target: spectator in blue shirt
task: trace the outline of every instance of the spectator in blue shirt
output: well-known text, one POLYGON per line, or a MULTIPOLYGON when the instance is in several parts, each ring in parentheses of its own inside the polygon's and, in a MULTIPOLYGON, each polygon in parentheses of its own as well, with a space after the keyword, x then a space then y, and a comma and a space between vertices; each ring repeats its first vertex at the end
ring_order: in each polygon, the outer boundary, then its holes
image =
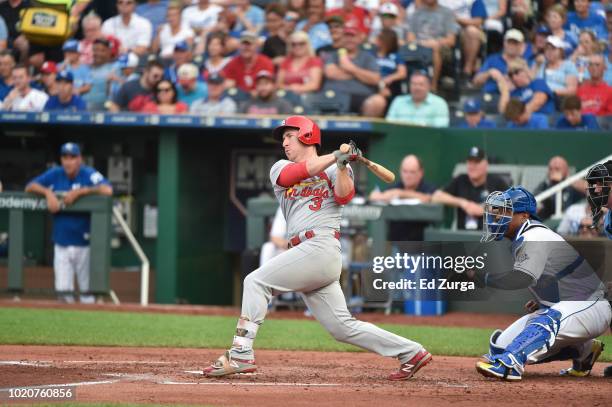
POLYGON ((8 36, 8 29, 4 20, 1 15, 0 17, 0 49, 5 49, 7 48, 8 36))
POLYGON ((197 66, 191 63, 187 63, 180 66, 178 70, 178 81, 177 92, 178 100, 190 106, 194 102, 197 100, 206 98, 208 93, 207 85, 199 78, 199 74, 197 66))
POLYGON ((494 128, 496 127, 495 123, 491 121, 486 119, 482 110, 481 102, 476 99, 469 99, 463 104, 464 120, 456 127, 463 128, 494 128))
MULTIPOLYGON (((553 94, 549 87, 543 79, 532 79, 530 71, 525 60, 522 59, 511 62, 507 71, 514 88, 509 94, 509 98, 517 99, 524 103, 528 114, 537 113, 549 114, 555 112, 553 94)), ((505 112, 505 105, 504 100, 508 100, 508 96, 502 95, 500 102, 500 113, 505 112)))
POLYGON ((308 33, 312 47, 315 51, 322 47, 332 44, 331 34, 328 26, 325 21, 325 1, 321 0, 308 0, 306 10, 306 18, 298 23, 296 26, 296 31, 304 31, 308 33))
POLYGON ((58 90, 57 95, 51 96, 46 103, 44 107, 44 111, 71 111, 73 112, 86 110, 86 104, 80 96, 74 94, 74 88, 73 84, 74 80, 72 73, 63 71, 57 74, 56 79, 58 90))
POLYGON ((487 57, 478 73, 473 80, 474 85, 479 87, 482 86, 482 93, 492 95, 499 95, 500 91, 495 77, 504 76, 508 71, 508 63, 520 58, 524 51, 525 41, 524 35, 518 29, 509 29, 504 36, 504 44, 502 53, 494 54, 487 57))
POLYGON ((152 26, 152 32, 153 34, 157 33, 158 27, 162 25, 165 21, 168 4, 168 0, 147 0, 147 2, 140 4, 136 8, 136 13, 140 16, 145 18, 151 22, 152 26))
POLYGON ((265 20, 265 13, 263 9, 255 4, 251 4, 250 0, 234 0, 232 11, 235 15, 237 20, 234 29, 241 33, 244 31, 259 33, 263 28, 265 20))
POLYGON ((565 29, 564 26, 567 20, 567 11, 563 5, 559 4, 555 4, 547 9, 545 16, 546 22, 550 30, 552 35, 560 39, 564 42, 564 51, 567 56, 571 55, 578 45, 578 36, 568 29, 565 29))
POLYGON ((581 31, 586 30, 592 31, 598 38, 600 40, 607 41, 607 27, 605 18, 600 14, 593 12, 590 7, 590 0, 574 0, 575 12, 570 12, 564 28, 571 30, 577 37, 581 31))
POLYGON ((526 109, 526 104, 516 99, 511 99, 507 104, 504 114, 508 122, 506 127, 512 129, 547 129, 549 128, 547 116, 539 113, 533 113, 529 114, 526 109))
POLYGON ((12 89, 12 72, 13 68, 16 64, 15 58, 10 50, 2 50, 0 53, 0 101, 4 100, 5 97, 9 94, 12 89))
POLYGON ((24 191, 44 196, 48 209, 53 215, 53 230, 52 235, 54 246, 55 289, 60 299, 66 302, 74 302, 74 278, 76 273, 79 288, 81 302, 94 303, 94 297, 89 292, 89 266, 90 250, 89 246, 90 220, 89 214, 77 213, 62 213, 61 209, 65 206, 70 206, 85 195, 99 195, 112 196, 112 188, 108 181, 96 170, 82 164, 82 158, 79 146, 74 143, 66 143, 60 148, 61 160, 61 166, 53 167, 29 182, 24 191))
POLYGON ((81 59, 81 55, 79 51, 79 41, 71 39, 64 43, 62 49, 64 53, 64 60, 60 65, 58 70, 63 71, 70 72, 74 79, 74 84, 75 92, 80 95, 84 94, 90 91, 92 82, 90 69, 89 65, 82 63, 81 59))
POLYGON ((178 68, 184 64, 192 62, 193 54, 189 45, 186 41, 181 41, 175 44, 174 51, 172 57, 173 63, 164 70, 164 79, 169 80, 175 84, 177 84, 178 78, 178 68))
POLYGON ((387 28, 383 28, 376 38, 377 51, 376 60, 380 70, 381 80, 379 85, 380 93, 388 100, 393 97, 401 94, 401 84, 407 77, 407 69, 405 64, 398 54, 399 43, 397 35, 395 31, 387 28))
POLYGON ((561 105, 563 116, 558 121, 555 126, 557 129, 576 130, 599 130, 600 128, 595 116, 591 114, 582 114, 581 112, 582 106, 580 98, 574 95, 565 97, 561 105))

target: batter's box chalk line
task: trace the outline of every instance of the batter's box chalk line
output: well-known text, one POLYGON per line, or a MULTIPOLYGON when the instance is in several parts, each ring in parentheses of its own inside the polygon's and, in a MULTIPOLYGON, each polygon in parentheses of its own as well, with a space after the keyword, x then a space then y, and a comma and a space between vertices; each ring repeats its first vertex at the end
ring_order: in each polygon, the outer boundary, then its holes
POLYGON ((170 385, 193 385, 216 386, 243 386, 256 387, 261 386, 274 387, 278 386, 279 387, 335 387, 344 386, 346 385, 335 383, 294 383, 272 382, 222 382, 218 381, 204 382, 190 382, 168 381, 163 381, 159 384, 170 385))

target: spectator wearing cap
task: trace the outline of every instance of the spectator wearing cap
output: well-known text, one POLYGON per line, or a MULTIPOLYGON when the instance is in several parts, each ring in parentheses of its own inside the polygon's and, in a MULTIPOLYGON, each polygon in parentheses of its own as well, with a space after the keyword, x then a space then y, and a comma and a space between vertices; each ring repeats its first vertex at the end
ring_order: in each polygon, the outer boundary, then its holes
POLYGON ((498 54, 494 54, 487 57, 479 71, 475 76, 473 80, 474 85, 482 88, 483 94, 493 96, 500 95, 499 82, 507 79, 505 77, 508 71, 508 64, 512 61, 520 59, 525 47, 524 40, 524 36, 518 29, 509 29, 504 36, 504 44, 502 52, 498 54))
POLYGON ((111 42, 105 38, 99 38, 94 41, 93 48, 93 62, 90 68, 91 80, 91 90, 82 96, 87 104, 89 110, 94 111, 100 111, 104 110, 104 106, 109 96, 109 82, 114 70, 114 66, 111 59, 111 42))
POLYGON ((569 13, 565 24, 565 28, 571 30, 576 35, 585 30, 595 33, 598 39, 603 41, 607 40, 607 29, 606 20, 603 16, 591 9, 590 4, 590 0, 574 0, 575 11, 569 13))
POLYGON ((605 70, 605 60, 603 55, 594 55, 589 58, 588 68, 590 75, 590 79, 585 81, 578 87, 577 94, 582 103, 582 112, 593 114, 597 116, 601 116, 612 115, 612 87, 607 84, 603 79, 603 75, 605 70))
POLYGON ((187 63, 191 63, 193 58, 193 53, 192 53, 188 43, 186 41, 182 41, 174 45, 174 50, 172 54, 172 61, 171 65, 166 68, 164 72, 164 78, 170 80, 174 83, 177 83, 178 77, 178 71, 179 67, 187 63))
POLYGON ((464 120, 456 127, 462 128, 485 129, 489 129, 497 127, 495 123, 485 118, 480 101, 476 99, 469 99, 465 101, 463 106, 464 120))
POLYGON ((372 23, 372 28, 369 35, 369 42, 375 44, 376 40, 383 29, 391 29, 396 33, 399 46, 403 45, 406 37, 406 31, 404 26, 399 19, 399 7, 393 2, 389 1, 381 4, 378 10, 378 14, 374 19, 372 23))
POLYGON ((443 6, 439 5, 437 0, 422 0, 422 6, 418 8, 412 15, 408 17, 406 22, 408 27, 407 42, 412 43, 416 42, 420 45, 432 50, 433 66, 433 75, 431 87, 433 91, 437 90, 443 63, 451 61, 453 48, 456 42, 456 34, 459 29, 453 11, 443 6))
POLYGON ((576 65, 578 72, 578 81, 581 83, 590 77, 588 66, 590 57, 593 55, 599 54, 601 51, 600 45, 594 33, 590 31, 584 31, 579 34, 579 44, 570 58, 576 65))
POLYGON ((81 23, 83 38, 79 44, 80 57, 83 64, 89 65, 93 65, 93 46, 96 39, 103 37, 103 34, 101 29, 102 25, 102 21, 100 17, 94 13, 88 13, 83 19, 81 23))
POLYGON ((152 99, 146 102, 142 108, 141 111, 145 113, 162 114, 181 114, 186 113, 190 110, 187 104, 178 100, 177 89, 173 82, 163 79, 156 84, 153 90, 153 94, 152 99))
POLYGON ((293 112, 293 106, 287 100, 277 97, 276 92, 276 79, 271 71, 263 70, 256 73, 256 83, 255 94, 250 99, 239 106, 239 113, 262 115, 275 115, 288 114, 293 112))
POLYGON ((224 33, 220 32, 213 32, 207 37, 205 50, 207 57, 204 62, 204 75, 220 74, 227 64, 231 61, 231 57, 226 56, 226 37, 224 33))
POLYGON ((50 96, 57 95, 58 91, 56 80, 56 76, 58 72, 57 64, 52 61, 45 61, 42 65, 40 71, 40 83, 45 93, 50 96))
POLYGON ((400 95, 393 99, 386 116, 386 120, 408 123, 422 126, 435 127, 448 127, 449 123, 449 109, 445 100, 431 92, 431 84, 430 79, 425 71, 414 71, 410 77, 410 95, 400 95))
POLYGON ((140 56, 148 52, 150 46, 153 38, 152 24, 147 19, 142 17, 135 13, 135 0, 116 0, 118 15, 107 19, 102 25, 102 33, 116 37, 121 43, 121 53, 131 51, 140 56))
POLYGON ((205 39, 206 34, 217 24, 219 18, 219 14, 223 11, 222 7, 216 4, 210 4, 210 0, 198 0, 196 4, 185 8, 182 12, 182 21, 198 35, 205 39))
POLYGON ((226 88, 236 87, 246 92, 252 92, 255 88, 255 76, 257 72, 264 71, 274 72, 274 66, 272 60, 266 56, 258 53, 257 41, 258 39, 256 34, 248 32, 242 32, 240 39, 240 43, 239 54, 232 59, 225 67, 222 72, 222 76, 226 79, 226 88))
POLYGON ((194 31, 190 28, 188 24, 181 19, 181 7, 177 4, 173 3, 168 6, 166 14, 166 23, 162 24, 156 35, 151 48, 154 53, 159 52, 159 56, 165 60, 171 59, 178 44, 186 44, 188 49, 192 47, 195 35, 194 31))
POLYGON ((2 50, 0 53, 0 102, 6 97, 13 87, 12 76, 12 70, 16 64, 15 58, 13 54, 10 50, 2 50))
POLYGON ((514 88, 507 94, 508 90, 503 88, 502 92, 504 93, 500 99, 500 114, 505 111, 507 101, 511 98, 517 99, 524 103, 528 115, 535 113, 549 114, 555 112, 554 99, 554 95, 544 79, 532 79, 532 74, 525 60, 520 59, 510 62, 508 69, 508 75, 514 88))
POLYGON ((505 191, 509 186, 501 177, 488 174, 488 160, 485 152, 482 148, 474 146, 470 148, 466 161, 467 173, 459 175, 452 179, 448 185, 442 189, 438 189, 432 196, 432 202, 447 205, 458 209, 457 216, 457 228, 461 230, 482 230, 483 204, 490 193, 496 191, 505 191))
POLYGON ((379 93, 388 100, 402 93, 401 85, 404 83, 407 77, 407 69, 405 64, 398 54, 399 48, 399 43, 397 35, 395 31, 384 27, 379 33, 375 43, 376 47, 376 59, 380 70, 381 78, 379 85, 379 93))
POLYGON ((109 182, 97 171, 93 168, 83 165, 81 151, 78 145, 74 143, 64 143, 60 149, 61 161, 61 166, 54 166, 30 181, 26 186, 25 191, 39 195, 45 198, 49 212, 53 214, 53 226, 52 239, 54 243, 54 257, 55 289, 61 301, 74 302, 73 294, 75 274, 78 282, 81 303, 93 303, 95 299, 89 292, 90 250, 89 244, 90 226, 90 216, 86 213, 66 213, 60 212, 61 206, 60 199, 64 205, 68 206, 72 205, 84 196, 95 195, 112 196, 113 191, 109 182), (63 198, 59 198, 57 194, 62 194, 63 198))
POLYGON ((566 130, 599 130, 600 128, 595 116, 591 114, 582 114, 582 104, 580 98, 574 95, 564 97, 561 108, 563 115, 557 122, 555 128, 566 130))
POLYGON ((265 38, 262 48, 262 54, 268 56, 274 63, 277 67, 281 63, 287 53, 287 36, 293 32, 285 32, 284 27, 285 8, 281 4, 275 3, 271 3, 266 6, 265 13, 265 25, 262 33, 262 37, 265 38))
POLYGON ((208 94, 206 98, 200 99, 193 102, 190 107, 190 113, 205 116, 228 115, 237 113, 237 106, 235 101, 231 97, 224 95, 224 78, 217 73, 213 73, 208 76, 207 80, 208 94))
POLYGON ((163 78, 163 66, 159 61, 153 60, 148 62, 141 77, 124 83, 108 106, 109 111, 113 112, 124 111, 128 111, 137 112, 141 111, 145 104, 151 100, 156 86, 163 78))
POLYGON ((139 59, 137 55, 132 52, 120 55, 115 64, 114 63, 113 73, 109 79, 110 85, 110 98, 112 101, 123 84, 129 81, 140 78, 135 69, 138 67, 139 59))
POLYGON ((296 31, 302 31, 307 32, 312 46, 314 50, 330 45, 332 43, 331 36, 329 29, 325 21, 325 0, 306 0, 306 18, 299 22, 296 27, 296 31))
POLYGON ((552 35, 562 40, 564 44, 565 55, 570 56, 578 45, 578 36, 571 31, 564 28, 564 25, 567 20, 567 10, 562 4, 555 4, 547 9, 545 15, 545 21, 552 35))
POLYGON ((548 36, 545 48, 545 60, 541 63, 536 63, 534 67, 536 78, 544 80, 554 95, 555 100, 559 100, 563 97, 571 95, 575 95, 578 83, 578 72, 571 60, 564 59, 564 42, 556 36, 548 36))
POLYGON ((199 72, 197 66, 191 63, 187 63, 180 66, 178 70, 178 99, 189 106, 196 100, 205 98, 207 94, 207 87, 205 83, 199 79, 199 72))
POLYGON ((362 7, 355 5, 355 0, 342 0, 342 7, 337 8, 333 8, 328 11, 327 15, 341 15, 346 24, 355 27, 363 34, 367 37, 369 33, 372 22, 368 10, 362 7))
POLYGON ((79 52, 79 44, 77 40, 71 39, 64 43, 63 47, 64 55, 64 61, 60 64, 59 69, 61 71, 70 72, 74 78, 73 87, 75 94, 80 95, 87 93, 91 88, 91 77, 90 66, 81 62, 81 56, 79 52))
POLYGON ((87 107, 85 101, 79 96, 75 94, 73 84, 74 78, 71 72, 63 71, 57 74, 56 81, 58 90, 57 95, 51 96, 46 103, 44 107, 44 111, 69 111, 73 112, 82 111, 86 111, 87 107))
POLYGON ((302 31, 299 31, 292 34, 289 38, 289 51, 287 56, 283 61, 280 66, 277 79, 278 88, 287 90, 297 94, 303 94, 317 91, 321 88, 323 77, 323 68, 322 61, 314 53, 310 43, 308 34, 302 31))
POLYGON ((327 17, 326 18, 326 23, 328 27, 330 34, 331 40, 331 44, 321 47, 315 50, 317 55, 323 60, 327 58, 332 54, 336 52, 343 47, 344 29, 344 21, 341 15, 332 15, 327 17))
POLYGON ((464 76, 471 78, 475 72, 478 54, 485 38, 483 28, 483 24, 487 16, 487 11, 483 0, 439 0, 439 4, 450 9, 455 15, 456 21, 460 28, 460 38, 462 43, 463 57, 464 64, 463 69, 464 76))
POLYGON ((152 32, 156 33, 158 29, 164 22, 166 17, 166 13, 169 6, 168 0, 147 0, 146 2, 139 4, 136 8, 136 13, 140 16, 147 19, 151 23, 152 27, 152 32))
POLYGON ((41 90, 35 89, 30 86, 30 76, 27 68, 22 65, 16 65, 12 70, 13 89, 8 94, 0 105, 0 110, 15 111, 28 111, 37 112, 42 111, 48 99, 48 95, 41 90))
POLYGON ((363 33, 353 26, 345 25, 343 37, 344 47, 336 52, 325 57, 324 64, 324 75, 326 79, 324 85, 324 90, 331 90, 336 93, 343 93, 350 96, 350 111, 369 117, 383 117, 386 106, 386 101, 384 97, 377 94, 381 78, 375 56, 361 49, 360 46, 364 37, 363 33))
POLYGON ((230 9, 232 13, 236 16, 236 25, 234 29, 241 33, 245 31, 252 32, 258 34, 263 28, 265 20, 265 13, 262 8, 254 4, 252 4, 250 0, 234 0, 230 9))
POLYGON ((506 127, 513 129, 549 129, 548 119, 546 115, 539 113, 532 113, 528 112, 525 103, 517 99, 510 99, 506 105, 503 114, 508 122, 506 127))
POLYGON ((540 25, 536 27, 534 39, 532 43, 526 46, 532 48, 528 56, 524 56, 530 66, 536 63, 542 64, 545 59, 544 53, 547 42, 547 38, 551 35, 550 29, 545 25, 540 25))

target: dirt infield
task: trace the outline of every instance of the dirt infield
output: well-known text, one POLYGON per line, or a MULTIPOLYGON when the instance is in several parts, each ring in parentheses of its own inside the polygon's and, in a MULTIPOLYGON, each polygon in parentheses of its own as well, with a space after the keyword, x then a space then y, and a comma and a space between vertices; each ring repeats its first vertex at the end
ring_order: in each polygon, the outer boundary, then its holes
POLYGON ((65 384, 76 384, 76 399, 80 402, 118 402, 264 406, 270 405, 309 406, 323 405, 340 406, 391 406, 395 405, 434 406, 452 404, 456 406, 491 405, 516 405, 519 400, 522 405, 537 406, 611 406, 612 379, 602 377, 603 363, 596 364, 593 377, 579 379, 558 377, 557 372, 566 364, 554 363, 529 367, 524 380, 519 383, 498 382, 478 376, 473 367, 475 359, 434 356, 434 362, 408 382, 387 382, 384 377, 398 366, 394 360, 365 353, 345 353, 258 351, 260 369, 257 374, 223 379, 209 379, 188 371, 197 371, 219 355, 222 350, 196 349, 29 346, 0 346, 0 388, 65 384))

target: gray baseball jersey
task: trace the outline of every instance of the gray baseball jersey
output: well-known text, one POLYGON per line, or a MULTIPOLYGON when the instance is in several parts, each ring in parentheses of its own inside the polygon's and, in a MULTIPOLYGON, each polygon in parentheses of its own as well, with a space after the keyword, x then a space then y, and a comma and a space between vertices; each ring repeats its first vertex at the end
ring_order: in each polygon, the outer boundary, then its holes
MULTIPOLYGON (((289 188, 284 188, 278 185, 277 181, 282 169, 293 162, 288 160, 280 160, 272 166, 270 173, 270 179, 284 216, 287 221, 288 236, 294 236, 305 230, 328 228, 339 230, 342 212, 342 206, 335 202, 333 186, 335 185, 338 165, 334 164, 321 173, 304 180, 289 188)), ((349 174, 352 180, 353 174, 349 166, 349 174)))

